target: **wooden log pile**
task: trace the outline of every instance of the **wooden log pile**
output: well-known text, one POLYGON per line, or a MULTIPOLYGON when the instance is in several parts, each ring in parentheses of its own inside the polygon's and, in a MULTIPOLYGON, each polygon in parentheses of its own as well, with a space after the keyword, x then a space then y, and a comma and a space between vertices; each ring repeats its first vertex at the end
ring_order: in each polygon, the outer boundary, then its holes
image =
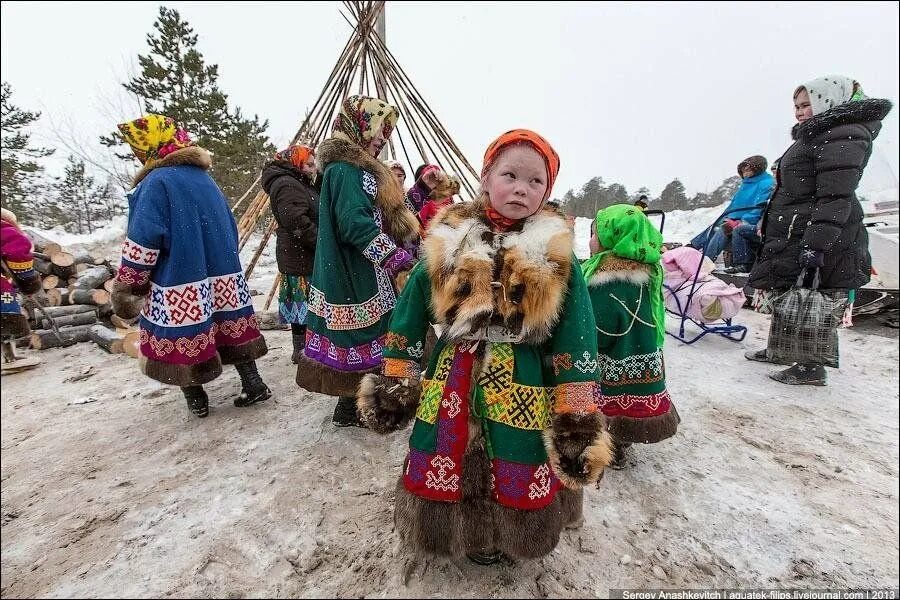
POLYGON ((26 232, 34 244, 34 268, 41 275, 43 291, 43 309, 23 308, 32 328, 31 347, 41 350, 66 346, 81 342, 92 342, 109 353, 126 353, 126 336, 131 335, 132 345, 138 336, 134 323, 113 322, 111 299, 112 286, 117 267, 108 260, 84 250, 69 252, 57 243, 30 230, 26 232))

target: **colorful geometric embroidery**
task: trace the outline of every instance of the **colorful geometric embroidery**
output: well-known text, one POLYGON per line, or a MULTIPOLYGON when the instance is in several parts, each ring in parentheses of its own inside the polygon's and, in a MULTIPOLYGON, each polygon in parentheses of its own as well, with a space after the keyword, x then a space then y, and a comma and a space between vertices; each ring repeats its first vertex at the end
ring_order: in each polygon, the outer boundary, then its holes
POLYGON ((365 343, 347 348, 338 346, 329 340, 326 336, 307 330, 305 348, 304 352, 307 357, 340 371, 348 371, 352 372, 371 369, 382 366, 383 361, 382 346, 383 338, 373 340, 369 343, 365 343))
POLYGON ((436 364, 433 379, 439 382, 445 381, 449 376, 450 370, 452 365, 454 352, 454 345, 451 344, 444 347, 440 355, 436 364))
POLYGON ((15 271, 25 271, 29 270, 33 268, 33 260, 30 260, 19 262, 8 260, 7 259, 6 263, 10 270, 15 271))
POLYGON ((621 385, 628 385, 640 383, 654 383, 662 380, 664 376, 664 364, 662 351, 658 350, 647 354, 626 356, 622 359, 615 359, 603 354, 598 355, 600 366, 601 380, 604 385, 616 386, 621 385))
POLYGON ((553 471, 546 462, 538 465, 522 464, 510 462, 499 459, 493 459, 492 487, 495 499, 502 505, 523 510, 532 510, 545 507, 550 504, 561 484, 553 471))
POLYGON ((579 415, 583 415, 595 412, 599 409, 595 399, 597 386, 595 382, 575 382, 560 384, 556 386, 553 393, 554 397, 554 409, 556 413, 573 413, 579 415))
POLYGON ((152 266, 156 264, 159 256, 159 250, 145 247, 126 237, 123 245, 122 254, 123 258, 133 263, 146 266, 152 266))
POLYGON ((419 364, 414 361, 392 358, 384 358, 383 369, 383 375, 391 377, 419 379, 421 373, 419 364))
POLYGON ((362 254, 377 266, 381 266, 385 259, 398 248, 389 237, 385 233, 380 233, 374 238, 363 251, 362 254))
POLYGON ((196 325, 206 322, 216 312, 232 311, 252 306, 250 292, 243 274, 239 272, 233 274, 209 278, 200 281, 169 287, 165 287, 152 283, 148 302, 145 306, 143 314, 146 319, 155 325, 167 327, 176 327, 196 325))
POLYGON ((508 397, 513 377, 514 356, 511 343, 500 343, 490 345, 490 360, 488 366, 484 371, 477 383, 485 390, 486 401, 489 405, 508 397))
POLYGON ((362 170, 362 186, 365 193, 369 195, 373 199, 376 197, 378 189, 377 180, 374 175, 365 170, 362 170))
POLYGON ((562 354, 557 354, 553 355, 552 360, 555 375, 560 375, 561 371, 572 369, 571 357, 571 353, 564 353, 562 354))
POLYGON ((408 343, 407 337, 393 332, 388 332, 385 337, 385 346, 387 349, 399 351, 404 351, 408 343))
POLYGON ((394 275, 403 270, 409 268, 413 265, 414 260, 410 254, 400 247, 384 261, 383 268, 393 275, 394 275))
POLYGON ((208 331, 199 333, 192 337, 158 338, 142 327, 139 338, 143 354, 151 359, 172 363, 196 364, 198 356, 204 360, 214 354, 217 346, 239 345, 259 336, 257 319, 255 315, 248 317, 242 317, 236 320, 225 320, 213 323, 208 331))
POLYGON ((586 374, 591 373, 595 375, 598 367, 598 361, 593 358, 590 352, 585 351, 581 359, 573 364, 581 373, 586 374))
POLYGON ((490 420, 524 430, 542 430, 548 428, 551 423, 551 408, 550 395, 545 388, 512 384, 508 394, 501 395, 497 401, 488 401, 487 394, 485 399, 487 404, 486 417, 490 420))
POLYGON ((366 328, 376 323, 396 305, 396 297, 390 279, 384 269, 376 266, 374 269, 377 283, 377 292, 373 297, 359 304, 332 304, 326 301, 325 294, 314 286, 310 286, 309 303, 309 311, 325 320, 327 329, 338 331, 366 328))
POLYGON ((429 380, 427 379, 422 381, 422 393, 420 402, 417 408, 416 417, 421 420, 432 425, 436 422, 442 395, 443 385, 443 381, 429 380))
POLYGON ((123 264, 119 268, 116 278, 120 282, 137 287, 143 286, 148 283, 150 276, 150 270, 139 270, 123 264))
POLYGON ((623 414, 627 416, 636 418, 654 416, 667 413, 671 405, 671 399, 667 389, 661 392, 645 395, 624 394, 613 396, 600 395, 600 405, 603 412, 609 416, 618 416, 623 414))

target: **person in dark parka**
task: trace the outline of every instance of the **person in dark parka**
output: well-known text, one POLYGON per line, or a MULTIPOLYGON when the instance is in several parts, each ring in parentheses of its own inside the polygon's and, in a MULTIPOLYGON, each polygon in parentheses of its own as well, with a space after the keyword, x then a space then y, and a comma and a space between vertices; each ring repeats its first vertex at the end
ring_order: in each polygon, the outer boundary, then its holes
MULTIPOLYGON (((758 290, 784 290, 796 284, 801 274, 806 274, 804 283, 807 288, 817 272, 820 289, 844 294, 869 282, 871 270, 871 260, 868 250, 868 238, 863 221, 864 213, 855 192, 872 152, 872 144, 882 128, 881 122, 892 108, 890 100, 867 98, 858 82, 844 76, 827 76, 808 82, 794 91, 795 116, 799 122, 792 129, 793 143, 779 160, 777 186, 762 219, 762 246, 748 282, 758 290)), ((772 379, 789 384, 826 385, 826 373, 822 364, 800 362, 790 368, 771 375, 772 379)), ((772 353, 765 349, 745 354, 748 359, 771 362, 772 353)))
POLYGON ((305 339, 309 278, 312 274, 318 230, 318 214, 319 206, 318 189, 314 183, 316 178, 315 154, 312 148, 301 145, 294 145, 275 154, 274 159, 264 166, 261 179, 263 189, 269 195, 272 210, 277 223, 276 259, 281 277, 279 292, 279 311, 280 321, 291 324, 293 345, 292 362, 296 363, 303 350, 305 339))

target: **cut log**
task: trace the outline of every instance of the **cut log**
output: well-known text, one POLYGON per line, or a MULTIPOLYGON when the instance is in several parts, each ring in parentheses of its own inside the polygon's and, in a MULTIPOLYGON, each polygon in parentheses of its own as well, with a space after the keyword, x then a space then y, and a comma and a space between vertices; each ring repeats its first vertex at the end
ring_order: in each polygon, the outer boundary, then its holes
POLYGON ((112 315, 113 310, 110 302, 105 304, 99 305, 96 307, 99 315, 102 319, 112 315))
POLYGON ((49 289, 44 291, 47 298, 47 303, 48 307, 59 307, 61 304, 62 296, 58 289, 49 289))
POLYGON ((67 279, 75 274, 74 257, 69 253, 60 251, 50 256, 51 268, 51 272, 63 279, 67 279))
POLYGON ((114 279, 110 277, 103 285, 103 289, 112 294, 114 286, 114 279))
POLYGON ((45 291, 59 287, 59 277, 55 275, 45 275, 42 280, 42 286, 45 291))
POLYGON ((73 285, 74 290, 94 290, 102 287, 104 283, 112 277, 108 270, 104 267, 100 266, 90 266, 78 276, 77 280, 73 285))
POLYGON ((125 335, 123 342, 124 353, 133 358, 140 358, 140 333, 138 330, 134 330, 125 335))
POLYGON ((76 274, 80 274, 92 266, 84 263, 83 263, 76 263, 75 266, 75 270, 76 274))
POLYGON ((115 332, 100 324, 94 324, 90 330, 90 339, 106 351, 115 354, 124 353, 124 339, 115 332))
POLYGON ((130 319, 124 319, 117 315, 112 315, 110 318, 111 323, 118 329, 126 329, 130 330, 135 328, 138 318, 130 319))
POLYGON ((73 253, 73 257, 76 265, 81 264, 94 265, 96 257, 88 251, 84 250, 80 250, 73 253))
POLYGON ((50 255, 55 253, 61 251, 61 246, 57 243, 41 235, 29 228, 25 228, 24 231, 28 237, 32 240, 35 251, 50 255))
POLYGON ((67 283, 69 288, 70 288, 70 292, 73 291, 74 287, 73 287, 75 283, 76 283, 78 278, 77 275, 73 275, 67 279, 67 283))
POLYGON ((69 298, 71 291, 67 288, 61 287, 57 288, 57 292, 59 292, 60 296, 60 302, 59 306, 69 306, 72 304, 69 298))
POLYGON ((69 296, 69 300, 71 304, 90 304, 98 306, 110 303, 110 294, 104 290, 87 290, 73 289, 69 296))
POLYGON ((44 275, 47 275, 51 273, 51 263, 47 260, 41 258, 35 257, 33 261, 33 268, 38 272, 44 275))
POLYGON ((80 325, 77 326, 60 329, 58 339, 53 330, 38 330, 33 332, 31 338, 31 347, 40 350, 67 346, 75 343, 89 341, 91 325, 80 325))
POLYGON ((68 306, 47 307, 43 309, 49 316, 55 319, 58 317, 63 317, 81 313, 90 313, 96 315, 97 309, 95 306, 89 305, 72 305, 68 306))
MULTIPOLYGON (((96 323, 99 318, 95 310, 88 312, 82 312, 64 316, 56 316, 52 317, 55 323, 58 328, 68 327, 82 325, 90 325, 96 323)), ((39 325, 44 329, 52 329, 52 324, 47 318, 41 317, 39 325)))

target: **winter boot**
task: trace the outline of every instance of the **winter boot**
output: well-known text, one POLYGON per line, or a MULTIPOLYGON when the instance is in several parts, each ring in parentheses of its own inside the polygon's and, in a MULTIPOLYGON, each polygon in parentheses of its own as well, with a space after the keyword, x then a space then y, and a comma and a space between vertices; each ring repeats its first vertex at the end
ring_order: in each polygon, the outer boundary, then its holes
POLYGON ((195 415, 201 418, 207 417, 209 413, 208 400, 208 396, 201 385, 194 386, 182 387, 181 389, 185 397, 189 410, 195 415))
POLYGON ((336 427, 364 427, 363 423, 360 421, 357 410, 356 398, 347 396, 339 397, 333 413, 333 422, 336 427))
POLYGON ((723 273, 730 274, 746 274, 751 272, 752 268, 752 264, 736 264, 732 266, 725 269, 723 273))
POLYGON ((499 562, 502 557, 502 552, 495 550, 478 550, 480 551, 467 553, 466 555, 469 560, 474 563, 483 566, 488 566, 499 562))
POLYGON ((791 367, 782 371, 769 374, 769 377, 781 383, 792 385, 802 385, 827 386, 827 375, 824 366, 820 364, 810 363, 798 363, 791 367))
POLYGON ((298 364, 303 354, 305 343, 305 333, 306 327, 303 325, 291 324, 292 334, 292 343, 293 349, 291 359, 292 364, 298 364))
POLYGON ((245 407, 270 398, 272 394, 259 375, 255 361, 248 361, 235 365, 241 379, 242 385, 242 390, 240 394, 234 401, 235 407, 245 407))
POLYGON ((744 353, 745 358, 752 361, 764 362, 768 363, 788 365, 792 363, 788 362, 780 361, 769 357, 767 350, 766 348, 754 351, 748 351, 744 353))

